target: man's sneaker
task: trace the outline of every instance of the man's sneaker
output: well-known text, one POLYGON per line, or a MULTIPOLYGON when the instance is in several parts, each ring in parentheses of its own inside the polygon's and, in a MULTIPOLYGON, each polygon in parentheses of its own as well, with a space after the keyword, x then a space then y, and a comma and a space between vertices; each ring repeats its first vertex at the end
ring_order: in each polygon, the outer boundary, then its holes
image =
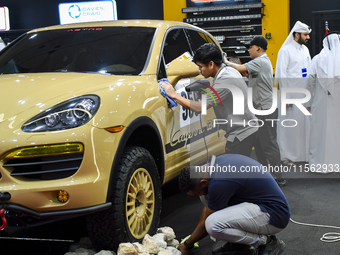
POLYGON ((232 243, 226 243, 226 244, 218 248, 213 249, 212 251, 212 255, 255 255, 256 250, 251 246, 242 244, 232 243))
POLYGON ((282 178, 279 178, 275 179, 275 180, 280 187, 282 187, 286 185, 286 180, 282 178))
POLYGON ((258 247, 258 255, 277 255, 281 254, 284 250, 285 248, 285 244, 282 240, 278 239, 277 239, 275 235, 271 235, 273 236, 268 236, 267 243, 258 247))

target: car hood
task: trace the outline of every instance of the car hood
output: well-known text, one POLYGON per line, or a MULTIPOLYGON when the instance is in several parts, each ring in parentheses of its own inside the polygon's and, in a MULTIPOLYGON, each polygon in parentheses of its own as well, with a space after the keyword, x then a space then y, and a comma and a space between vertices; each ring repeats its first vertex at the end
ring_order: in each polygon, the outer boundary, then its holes
POLYGON ((36 73, 32 74, 22 74, 0 75, 0 123, 34 107, 40 108, 40 111, 52 106, 57 103, 64 101, 75 96, 93 93, 102 88, 110 86, 113 88, 121 81, 132 79, 132 77, 99 74, 79 73, 36 73), (56 101, 54 104, 48 103, 50 101, 56 101))

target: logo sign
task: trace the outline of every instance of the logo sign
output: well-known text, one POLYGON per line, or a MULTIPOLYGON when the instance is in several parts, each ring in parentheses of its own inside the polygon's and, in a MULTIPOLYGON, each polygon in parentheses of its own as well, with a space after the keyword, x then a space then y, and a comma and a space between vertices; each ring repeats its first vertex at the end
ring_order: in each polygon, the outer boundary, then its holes
MULTIPOLYGON (((303 104, 308 102, 311 98, 311 93, 307 89, 301 88, 281 88, 281 103, 282 115, 286 115, 286 105, 291 104, 295 105, 304 115, 312 115, 308 111, 303 104), (286 96, 290 93, 299 93, 305 96, 302 98, 295 98, 291 99, 286 96)), ((225 84, 221 86, 216 86, 216 88, 224 88, 229 89, 233 96, 233 115, 244 115, 244 105, 245 97, 241 89, 234 85, 225 84)), ((258 115, 268 115, 274 112, 277 107, 277 91, 273 89, 273 103, 271 108, 267 110, 258 110, 254 108, 252 100, 252 88, 248 86, 248 97, 247 104, 248 102, 248 107, 253 114, 258 115)), ((207 95, 203 93, 202 98, 201 111, 203 116, 206 114, 207 103, 207 95)), ((214 93, 218 96, 216 92, 214 93)))
POLYGON ((9 17, 9 11, 7 7, 0 7, 0 30, 10 30, 9 17))
POLYGON ((216 95, 222 107, 223 105, 222 101, 219 95, 215 89, 208 84, 207 84, 203 82, 201 84, 208 88, 208 89, 203 88, 198 88, 201 90, 207 93, 205 94, 202 94, 202 99, 201 106, 202 104, 201 111, 202 115, 206 115, 207 113, 207 98, 206 100, 207 95, 206 94, 207 94, 211 97, 214 102, 215 106, 217 106, 217 103, 212 93, 208 90, 209 89, 216 95))
POLYGON ((108 21, 117 20, 117 11, 116 4, 115 0, 110 1, 99 1, 85 2, 67 3, 63 3, 59 4, 59 12, 60 24, 68 24, 85 22, 108 21))

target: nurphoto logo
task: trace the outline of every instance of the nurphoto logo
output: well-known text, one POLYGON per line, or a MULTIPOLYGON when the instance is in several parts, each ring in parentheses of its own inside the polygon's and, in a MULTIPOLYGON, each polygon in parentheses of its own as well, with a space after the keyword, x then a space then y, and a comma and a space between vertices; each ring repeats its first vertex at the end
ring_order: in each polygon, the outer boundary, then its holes
MULTIPOLYGON (((312 114, 305 108, 303 104, 308 102, 311 98, 311 94, 309 90, 302 88, 281 88, 280 100, 281 102, 281 115, 286 115, 287 113, 286 105, 295 105, 303 114, 307 116, 312 114), (289 98, 289 93, 295 93, 301 94, 301 98, 289 98)), ((233 115, 244 115, 245 110, 244 107, 245 97, 241 89, 234 85, 220 85, 215 88, 226 88, 232 93, 233 105, 233 115)), ((253 96, 253 88, 248 86, 247 90, 248 94, 247 103, 249 109, 253 114, 258 115, 270 115, 276 110, 278 103, 277 90, 273 90, 272 95, 272 105, 270 109, 266 110, 261 110, 255 109, 252 100, 253 96)), ((258 119, 253 119, 246 122, 246 119, 241 123, 233 123, 232 120, 222 119, 213 119, 213 127, 217 127, 215 125, 228 124, 231 126, 235 125, 239 125, 255 127, 260 127, 264 125, 264 120, 258 119)), ((213 94, 206 89, 199 88, 207 93, 201 95, 201 115, 207 115, 207 94, 213 99, 216 107, 217 103, 213 94)), ((293 119, 283 119, 280 124, 284 127, 294 127, 298 125, 297 120, 293 119)), ((204 85, 213 91, 220 102, 222 107, 222 101, 216 90, 209 85, 205 84, 204 85)), ((265 121, 270 121, 272 126, 274 126, 274 122, 280 121, 280 119, 266 119, 265 121)))
MULTIPOLYGON (((311 98, 311 94, 309 90, 302 88, 281 88, 281 108, 282 110, 281 115, 286 115, 286 105, 288 104, 295 105, 305 115, 311 115, 311 113, 305 108, 303 104, 308 102, 311 98), (306 96, 303 98, 287 98, 287 93, 301 93, 306 96)), ((244 95, 240 88, 234 85, 223 85, 223 88, 229 89, 232 94, 233 100, 233 115, 244 115, 244 95)), ((270 109, 266 110, 258 110, 254 108, 252 100, 252 88, 248 86, 248 96, 247 101, 248 107, 253 114, 258 115, 268 115, 274 112, 278 105, 277 92, 276 90, 273 90, 272 97, 273 103, 270 109)), ((201 100, 201 111, 202 115, 207 115, 207 95, 202 93, 201 100)), ((214 88, 208 85, 203 84, 208 87, 214 92, 222 104, 220 97, 214 88)), ((213 99, 216 105, 217 105, 215 100, 212 94, 205 89, 200 89, 208 93, 213 99)))

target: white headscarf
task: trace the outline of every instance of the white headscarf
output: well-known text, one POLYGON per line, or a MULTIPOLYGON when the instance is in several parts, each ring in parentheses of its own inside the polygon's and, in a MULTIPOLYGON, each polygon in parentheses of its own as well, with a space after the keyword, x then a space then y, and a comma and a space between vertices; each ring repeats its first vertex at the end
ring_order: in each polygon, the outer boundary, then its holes
POLYGON ((310 33, 312 30, 308 25, 303 23, 299 21, 297 21, 294 26, 291 30, 288 36, 285 41, 281 47, 281 48, 287 44, 293 41, 294 39, 293 34, 294 32, 301 33, 310 33))
POLYGON ((321 86, 323 87, 325 91, 329 91, 333 95, 335 78, 340 79, 340 36, 337 34, 330 34, 324 38, 323 43, 323 48, 319 55, 319 62, 318 67, 316 73, 321 86))

